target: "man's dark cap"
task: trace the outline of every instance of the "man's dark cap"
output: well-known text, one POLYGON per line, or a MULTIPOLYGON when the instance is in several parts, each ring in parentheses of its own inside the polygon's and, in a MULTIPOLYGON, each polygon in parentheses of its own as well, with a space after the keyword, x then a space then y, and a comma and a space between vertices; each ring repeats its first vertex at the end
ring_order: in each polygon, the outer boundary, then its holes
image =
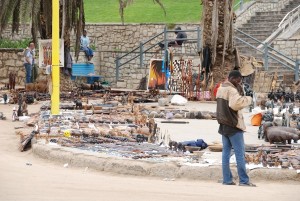
POLYGON ((229 73, 228 78, 242 78, 242 76, 240 72, 240 71, 237 70, 233 70, 229 73))

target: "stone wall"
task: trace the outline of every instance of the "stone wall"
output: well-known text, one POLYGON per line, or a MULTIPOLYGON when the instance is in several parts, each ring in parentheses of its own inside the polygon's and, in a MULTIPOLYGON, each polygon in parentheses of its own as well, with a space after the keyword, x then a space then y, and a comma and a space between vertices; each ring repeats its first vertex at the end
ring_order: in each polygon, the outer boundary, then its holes
MULTIPOLYGON (((87 24, 86 29, 91 40, 91 46, 95 48, 93 62, 95 66, 96 73, 102 76, 104 80, 111 82, 113 86, 117 86, 116 73, 116 66, 115 61, 117 56, 121 56, 139 46, 140 42, 145 41, 154 36, 164 31, 165 24, 128 24, 124 25, 118 24, 87 24)), ((163 54, 158 47, 151 49, 148 53, 144 54, 144 58, 142 68, 140 66, 140 61, 139 57, 120 68, 119 75, 120 83, 119 81, 118 87, 135 88, 139 85, 140 79, 148 74, 150 59, 161 59, 163 54)), ((22 50, 12 50, 2 49, 0 56, 0 64, 1 78, 6 78, 10 70, 18 71, 18 82, 20 83, 24 82, 25 73, 22 61, 22 50)), ((199 56, 197 56, 197 44, 196 42, 192 44, 188 42, 183 48, 179 47, 173 48, 174 59, 193 59, 195 66, 199 64, 199 56)), ((30 38, 30 27, 27 25, 22 25, 19 32, 12 35, 10 25, 4 32, 3 37, 13 39, 30 38)), ((183 30, 196 30, 199 24, 178 24, 183 30)), ((157 39, 150 42, 145 45, 144 48, 148 48, 152 45, 164 39, 163 34, 161 34, 157 39)), ((197 39, 197 32, 188 32, 188 38, 197 39)), ((84 54, 80 52, 79 60, 76 62, 86 62, 84 54)), ((133 54, 126 57, 119 62, 123 63, 137 54, 133 54)), ((172 39, 176 38, 173 32, 168 34, 167 38, 172 39)), ((75 44, 75 34, 72 34, 72 44, 75 44)), ((73 53, 73 57, 75 62, 74 51, 73 53)), ((70 50, 74 50, 73 46, 70 50)), ((138 48, 136 52, 140 52, 138 48)))
POLYGON ((5 79, 7 79, 10 72, 14 71, 17 72, 16 82, 19 83, 24 83, 25 73, 25 69, 23 65, 23 49, 0 49, 0 80, 5 79))
POLYGON ((31 29, 30 24, 21 24, 19 27, 19 31, 17 33, 13 33, 12 35, 11 29, 12 31, 12 26, 10 25, 8 25, 4 31, 3 30, 2 37, 5 38, 14 40, 18 40, 26 38, 31 38, 32 34, 31 36, 31 29))
POLYGON ((273 42, 274 48, 279 50, 288 56, 294 59, 299 59, 300 61, 300 39, 277 39, 273 42))
MULTIPOLYGON (((23 53, 23 49, 0 49, 0 82, 2 81, 7 82, 8 80, 8 76, 10 72, 16 72, 16 83, 20 85, 24 85, 25 83, 25 69, 23 65, 23 58, 24 60, 23 53)), ((45 75, 44 74, 44 70, 42 69, 38 69, 38 77, 42 80, 45 75)))
POLYGON ((237 19, 235 25, 237 27, 239 27, 244 24, 253 16, 254 16, 256 12, 273 11, 279 11, 285 7, 285 5, 291 1, 293 0, 256 0, 256 1, 250 4, 248 8, 247 6, 246 9, 241 12, 238 12, 237 17, 237 19))
MULTIPOLYGON (((138 57, 130 62, 120 67, 119 74, 119 83, 116 79, 116 65, 115 61, 117 57, 120 57, 135 48, 139 47, 140 42, 144 42, 154 36, 163 32, 165 25, 163 24, 128 24, 124 25, 116 24, 87 24, 86 29, 91 40, 91 44, 96 49, 93 61, 98 74, 102 76, 104 80, 108 81, 115 86, 129 88, 137 88, 140 82, 140 80, 148 74, 150 59, 161 59, 163 55, 158 46, 148 51, 144 56, 142 67, 140 65, 140 58, 138 57)), ((195 67, 200 63, 195 60, 199 60, 199 56, 197 56, 197 42, 193 43, 187 43, 183 48, 179 47, 173 48, 172 51, 174 54, 174 59, 193 59, 195 67)), ((196 30, 199 24, 179 24, 180 27, 185 30, 196 30)), ((158 42, 164 39, 163 34, 156 39, 148 43, 143 48, 147 49, 158 42)), ((131 54, 120 60, 121 64, 139 54, 139 48, 135 52, 135 54, 131 54)), ((197 38, 197 32, 188 32, 188 37, 195 39, 197 38)), ((175 39, 175 34, 170 32, 167 37, 170 39, 175 39)), ((82 53, 78 62, 84 62, 85 60, 82 53)), ((75 42, 75 36, 71 39, 75 42)))

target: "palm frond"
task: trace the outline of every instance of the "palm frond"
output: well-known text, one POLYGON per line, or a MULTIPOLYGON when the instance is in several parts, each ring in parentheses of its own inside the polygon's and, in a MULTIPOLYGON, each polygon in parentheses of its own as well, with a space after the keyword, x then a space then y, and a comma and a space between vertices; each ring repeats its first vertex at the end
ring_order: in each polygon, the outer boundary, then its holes
MULTIPOLYGON (((124 14, 125 8, 134 2, 134 0, 119 0, 119 12, 121 19, 122 24, 124 24, 124 14)), ((153 4, 154 3, 160 4, 158 5, 163 9, 165 16, 166 14, 166 10, 164 6, 161 1, 162 0, 153 0, 153 4)))
POLYGON ((159 4, 159 5, 164 12, 165 17, 166 15, 166 10, 164 6, 161 1, 162 0, 153 0, 153 2, 159 4))

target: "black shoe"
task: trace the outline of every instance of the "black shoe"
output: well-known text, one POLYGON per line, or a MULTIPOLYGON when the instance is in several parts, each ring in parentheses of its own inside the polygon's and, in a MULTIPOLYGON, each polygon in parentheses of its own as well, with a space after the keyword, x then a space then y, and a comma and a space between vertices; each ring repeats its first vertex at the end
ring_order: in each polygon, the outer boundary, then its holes
POLYGON ((223 183, 223 185, 236 185, 236 183, 234 182, 230 182, 232 183, 223 183))

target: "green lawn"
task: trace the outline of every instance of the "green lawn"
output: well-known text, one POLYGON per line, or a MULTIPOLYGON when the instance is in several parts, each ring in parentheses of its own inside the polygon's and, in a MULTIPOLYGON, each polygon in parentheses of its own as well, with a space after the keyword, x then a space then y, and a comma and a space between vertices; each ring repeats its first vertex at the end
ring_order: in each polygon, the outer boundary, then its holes
MULTIPOLYGON (((125 9, 125 23, 156 23, 154 22, 163 23, 171 23, 194 22, 200 22, 200 19, 202 11, 202 7, 200 4, 200 0, 161 0, 165 7, 168 14, 165 17, 163 11, 158 4, 153 3, 153 0, 135 0, 134 3, 125 9)), ((118 0, 84 0, 85 8, 86 22, 91 23, 91 22, 100 23, 116 23, 121 22, 119 14, 119 7, 118 0)), ((235 5, 236 3, 240 0, 236 0, 235 5)))
MULTIPOLYGON (((202 8, 200 4, 200 0, 161 0, 166 8, 167 13, 166 17, 163 12, 163 11, 158 4, 154 4, 152 0, 134 0, 136 1, 125 9, 125 23, 138 23, 157 22, 168 23, 191 22, 199 22, 202 8)), ((84 0, 85 6, 86 22, 121 22, 119 14, 118 0, 84 0)))

